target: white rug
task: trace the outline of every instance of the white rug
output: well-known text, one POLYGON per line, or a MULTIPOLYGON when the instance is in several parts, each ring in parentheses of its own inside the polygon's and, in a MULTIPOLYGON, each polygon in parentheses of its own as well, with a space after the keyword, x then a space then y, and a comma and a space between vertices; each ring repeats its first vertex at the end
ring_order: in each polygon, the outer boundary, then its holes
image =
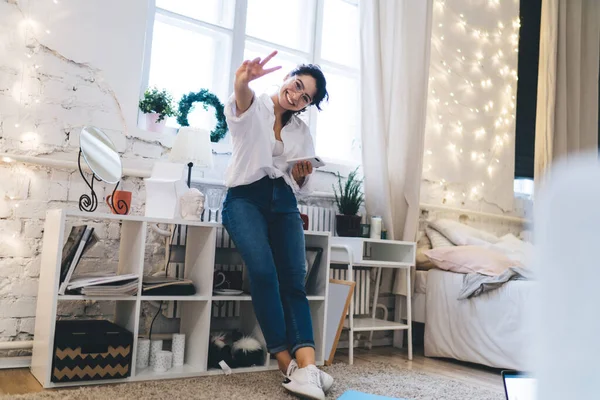
MULTIPOLYGON (((107 399, 105 400, 157 399, 176 400, 201 399, 212 400, 216 399, 237 400, 255 399, 260 400, 293 399, 281 385, 282 377, 277 371, 261 373, 224 375, 180 380, 168 380, 88 387, 65 390, 47 390, 43 392, 24 395, 0 396, 0 400, 15 399, 31 400, 44 399, 88 400, 107 399)), ((493 391, 446 378, 375 362, 372 363, 350 366, 342 363, 323 368, 337 379, 327 399, 336 399, 348 390, 352 390, 398 398, 426 400, 504 400, 503 390, 493 391)))

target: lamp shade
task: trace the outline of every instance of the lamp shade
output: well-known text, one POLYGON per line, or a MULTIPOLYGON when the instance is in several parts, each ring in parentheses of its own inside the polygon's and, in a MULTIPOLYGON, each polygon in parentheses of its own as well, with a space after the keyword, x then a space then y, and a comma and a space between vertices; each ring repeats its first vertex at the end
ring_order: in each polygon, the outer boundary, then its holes
POLYGON ((181 127, 178 132, 169 156, 169 161, 176 163, 185 163, 183 164, 193 163, 195 167, 209 168, 213 168, 213 162, 212 147, 210 139, 210 132, 203 129, 188 127, 181 127))

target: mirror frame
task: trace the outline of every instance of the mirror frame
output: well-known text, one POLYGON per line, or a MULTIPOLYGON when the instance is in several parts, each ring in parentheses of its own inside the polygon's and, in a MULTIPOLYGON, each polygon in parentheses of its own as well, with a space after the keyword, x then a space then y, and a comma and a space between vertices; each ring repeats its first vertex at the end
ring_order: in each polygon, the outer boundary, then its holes
POLYGON ((85 161, 87 165, 94 175, 100 180, 110 184, 117 184, 121 180, 123 173, 123 167, 121 158, 113 142, 103 131, 98 128, 94 126, 85 125, 81 130, 79 140, 79 147, 85 161), (92 132, 101 138, 103 143, 110 147, 117 155, 119 162, 119 177, 115 180, 109 180, 105 179, 106 177, 99 175, 97 171, 92 167, 93 162, 90 164, 89 154, 87 154, 82 145, 82 137, 84 134, 84 132, 91 132, 87 134, 91 134, 92 132))
POLYGON ((123 168, 122 161, 118 153, 114 144, 106 134, 98 128, 93 126, 85 125, 80 132, 78 160, 78 166, 80 174, 92 193, 90 194, 85 193, 80 196, 79 203, 79 209, 82 211, 93 212, 97 209, 98 203, 97 195, 94 189, 94 181, 102 182, 103 181, 109 184, 116 184, 111 198, 112 200, 123 176, 123 168), (106 144, 111 146, 119 158, 120 169, 119 178, 113 182, 105 180, 97 174, 90 164, 85 152, 82 150, 81 141, 81 136, 85 131, 94 131, 99 134, 106 144), (82 156, 87 166, 92 172, 92 176, 89 182, 82 169, 81 160, 82 156))

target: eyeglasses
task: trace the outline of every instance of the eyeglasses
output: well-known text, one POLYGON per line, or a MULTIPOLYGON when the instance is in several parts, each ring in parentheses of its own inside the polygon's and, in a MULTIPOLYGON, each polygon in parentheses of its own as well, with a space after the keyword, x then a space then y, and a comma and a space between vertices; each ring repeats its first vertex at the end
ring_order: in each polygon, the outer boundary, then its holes
POLYGON ((303 104, 303 105, 307 105, 311 103, 312 101, 311 97, 307 94, 304 91, 304 86, 303 82, 299 79, 295 79, 293 86, 294 86, 296 92, 298 92, 302 93, 302 97, 301 95, 300 100, 303 104))

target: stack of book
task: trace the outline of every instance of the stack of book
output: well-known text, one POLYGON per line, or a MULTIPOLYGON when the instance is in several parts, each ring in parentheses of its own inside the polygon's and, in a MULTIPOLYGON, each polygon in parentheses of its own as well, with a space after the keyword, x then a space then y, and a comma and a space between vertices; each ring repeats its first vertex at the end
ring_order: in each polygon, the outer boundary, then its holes
POLYGON ((94 232, 94 227, 83 225, 73 226, 63 248, 59 286, 59 294, 64 295, 68 284, 71 279, 76 268, 82 256, 92 247, 98 242, 98 238, 94 232))
POLYGON ((108 273, 97 274, 77 275, 74 274, 76 268, 84 254, 97 243, 99 239, 94 232, 94 227, 86 225, 80 225, 78 226, 73 226, 63 248, 59 286, 59 295, 72 294, 76 294, 100 296, 111 296, 134 295, 138 292, 138 276, 135 274, 117 275, 108 273))
POLYGON ((109 275, 101 275, 90 274, 73 277, 67 287, 67 293, 72 294, 79 294, 91 296, 132 296, 138 293, 138 278, 137 274, 109 275))

